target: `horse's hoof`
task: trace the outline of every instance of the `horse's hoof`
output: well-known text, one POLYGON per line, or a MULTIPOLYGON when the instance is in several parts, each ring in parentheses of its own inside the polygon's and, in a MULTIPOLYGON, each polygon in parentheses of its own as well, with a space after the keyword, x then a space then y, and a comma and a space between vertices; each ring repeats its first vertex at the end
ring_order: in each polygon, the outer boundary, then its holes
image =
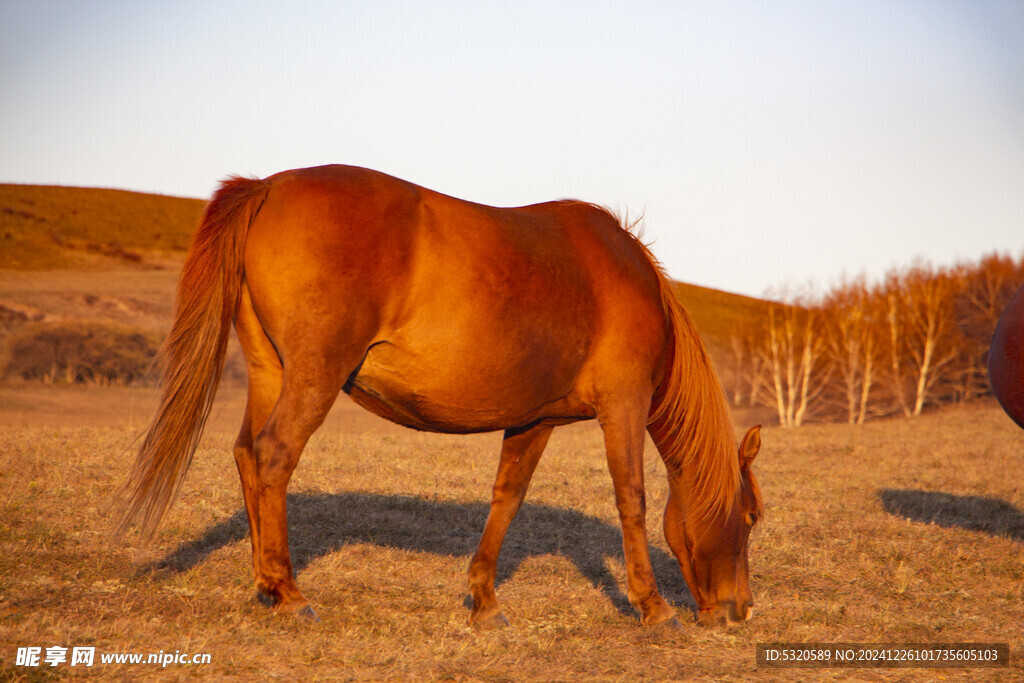
POLYGON ((296 617, 297 618, 314 622, 320 622, 320 619, 311 606, 307 603, 294 612, 296 617))
POLYGON ((296 607, 294 601, 290 603, 283 603, 279 602, 271 595, 262 591, 257 591, 257 600, 262 604, 273 609, 277 614, 292 614, 296 619, 306 620, 319 623, 320 619, 309 603, 305 602, 296 607))
POLYGON ((487 630, 504 628, 510 626, 509 622, 502 612, 498 611, 491 615, 483 618, 475 618, 471 620, 471 624, 475 629, 487 630))
POLYGON ((641 622, 643 626, 649 629, 657 629, 661 630, 670 629, 674 630, 682 627, 677 618, 676 611, 666 603, 663 602, 654 606, 641 616, 641 622))
POLYGON ((670 618, 647 626, 653 631, 662 632, 668 631, 671 632, 677 631, 682 629, 682 625, 675 616, 670 618))

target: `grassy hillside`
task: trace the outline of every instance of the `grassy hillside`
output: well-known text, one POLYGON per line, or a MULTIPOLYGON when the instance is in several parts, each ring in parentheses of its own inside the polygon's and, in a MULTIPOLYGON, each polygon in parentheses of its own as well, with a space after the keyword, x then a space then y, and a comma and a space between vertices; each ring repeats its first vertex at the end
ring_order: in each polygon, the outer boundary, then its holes
POLYGON ((39 270, 62 268, 85 269, 108 268, 114 265, 146 265, 160 253, 185 250, 204 204, 202 200, 171 197, 115 190, 24 185, 0 185, 0 269, 39 270))
POLYGON ((680 282, 675 282, 674 287, 676 295, 683 304, 700 332, 716 364, 721 371, 722 364, 726 362, 730 354, 730 338, 739 324, 758 324, 761 319, 767 315, 767 302, 763 300, 704 287, 680 282))

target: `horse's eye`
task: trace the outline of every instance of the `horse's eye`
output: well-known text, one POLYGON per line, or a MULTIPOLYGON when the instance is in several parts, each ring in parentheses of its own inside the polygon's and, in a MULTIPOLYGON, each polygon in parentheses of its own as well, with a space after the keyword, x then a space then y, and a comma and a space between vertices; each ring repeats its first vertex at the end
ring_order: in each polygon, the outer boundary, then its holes
POLYGON ((756 513, 749 512, 751 513, 746 513, 745 517, 745 521, 748 527, 752 527, 757 521, 757 517, 756 513))

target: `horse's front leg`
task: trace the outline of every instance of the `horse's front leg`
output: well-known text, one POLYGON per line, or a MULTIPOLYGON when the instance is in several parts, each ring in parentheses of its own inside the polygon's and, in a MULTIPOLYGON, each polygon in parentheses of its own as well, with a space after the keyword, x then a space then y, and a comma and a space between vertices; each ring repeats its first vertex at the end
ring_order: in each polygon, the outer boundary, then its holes
POLYGON ((642 622, 646 627, 666 623, 678 625, 675 611, 658 592, 650 558, 646 528, 646 508, 643 466, 643 454, 646 411, 623 409, 598 416, 604 435, 608 464, 613 483, 622 530, 624 551, 627 573, 627 595, 631 603, 640 613, 642 622))
POLYGON ((546 425, 536 425, 523 429, 507 430, 504 435, 498 471, 493 489, 491 506, 482 536, 469 568, 469 586, 473 602, 470 623, 483 626, 508 624, 507 620, 501 612, 495 593, 496 562, 508 527, 521 505, 531 478, 553 428, 546 425))

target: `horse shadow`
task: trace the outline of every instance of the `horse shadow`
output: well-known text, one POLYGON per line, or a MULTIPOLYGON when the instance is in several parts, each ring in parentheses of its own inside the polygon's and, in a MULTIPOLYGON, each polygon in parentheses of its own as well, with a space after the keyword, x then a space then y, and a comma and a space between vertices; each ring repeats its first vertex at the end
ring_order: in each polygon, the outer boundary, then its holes
MULTIPOLYGON (((394 549, 466 557, 466 566, 474 553, 490 507, 482 502, 457 503, 432 501, 412 496, 346 492, 342 493, 300 493, 288 495, 289 535, 293 567, 297 576, 314 560, 353 543, 369 543, 394 549)), ((620 613, 635 616, 635 611, 605 563, 608 558, 624 561, 620 528, 572 510, 525 502, 508 530, 497 564, 496 586, 510 579, 524 560, 535 556, 556 555, 567 557, 593 586, 600 590, 620 613)), ((249 534, 245 510, 240 510, 229 518, 210 526, 200 538, 184 543, 165 557, 146 567, 147 571, 180 573, 190 570, 219 548, 241 541, 249 534)), ((696 606, 673 555, 651 546, 651 561, 661 594, 673 606, 696 612, 696 606)))
POLYGON ((901 489, 883 489, 879 495, 884 508, 890 514, 925 523, 933 523, 947 528, 954 527, 986 533, 992 536, 1005 538, 1024 543, 1024 513, 1005 501, 991 497, 949 494, 941 492, 901 489))

